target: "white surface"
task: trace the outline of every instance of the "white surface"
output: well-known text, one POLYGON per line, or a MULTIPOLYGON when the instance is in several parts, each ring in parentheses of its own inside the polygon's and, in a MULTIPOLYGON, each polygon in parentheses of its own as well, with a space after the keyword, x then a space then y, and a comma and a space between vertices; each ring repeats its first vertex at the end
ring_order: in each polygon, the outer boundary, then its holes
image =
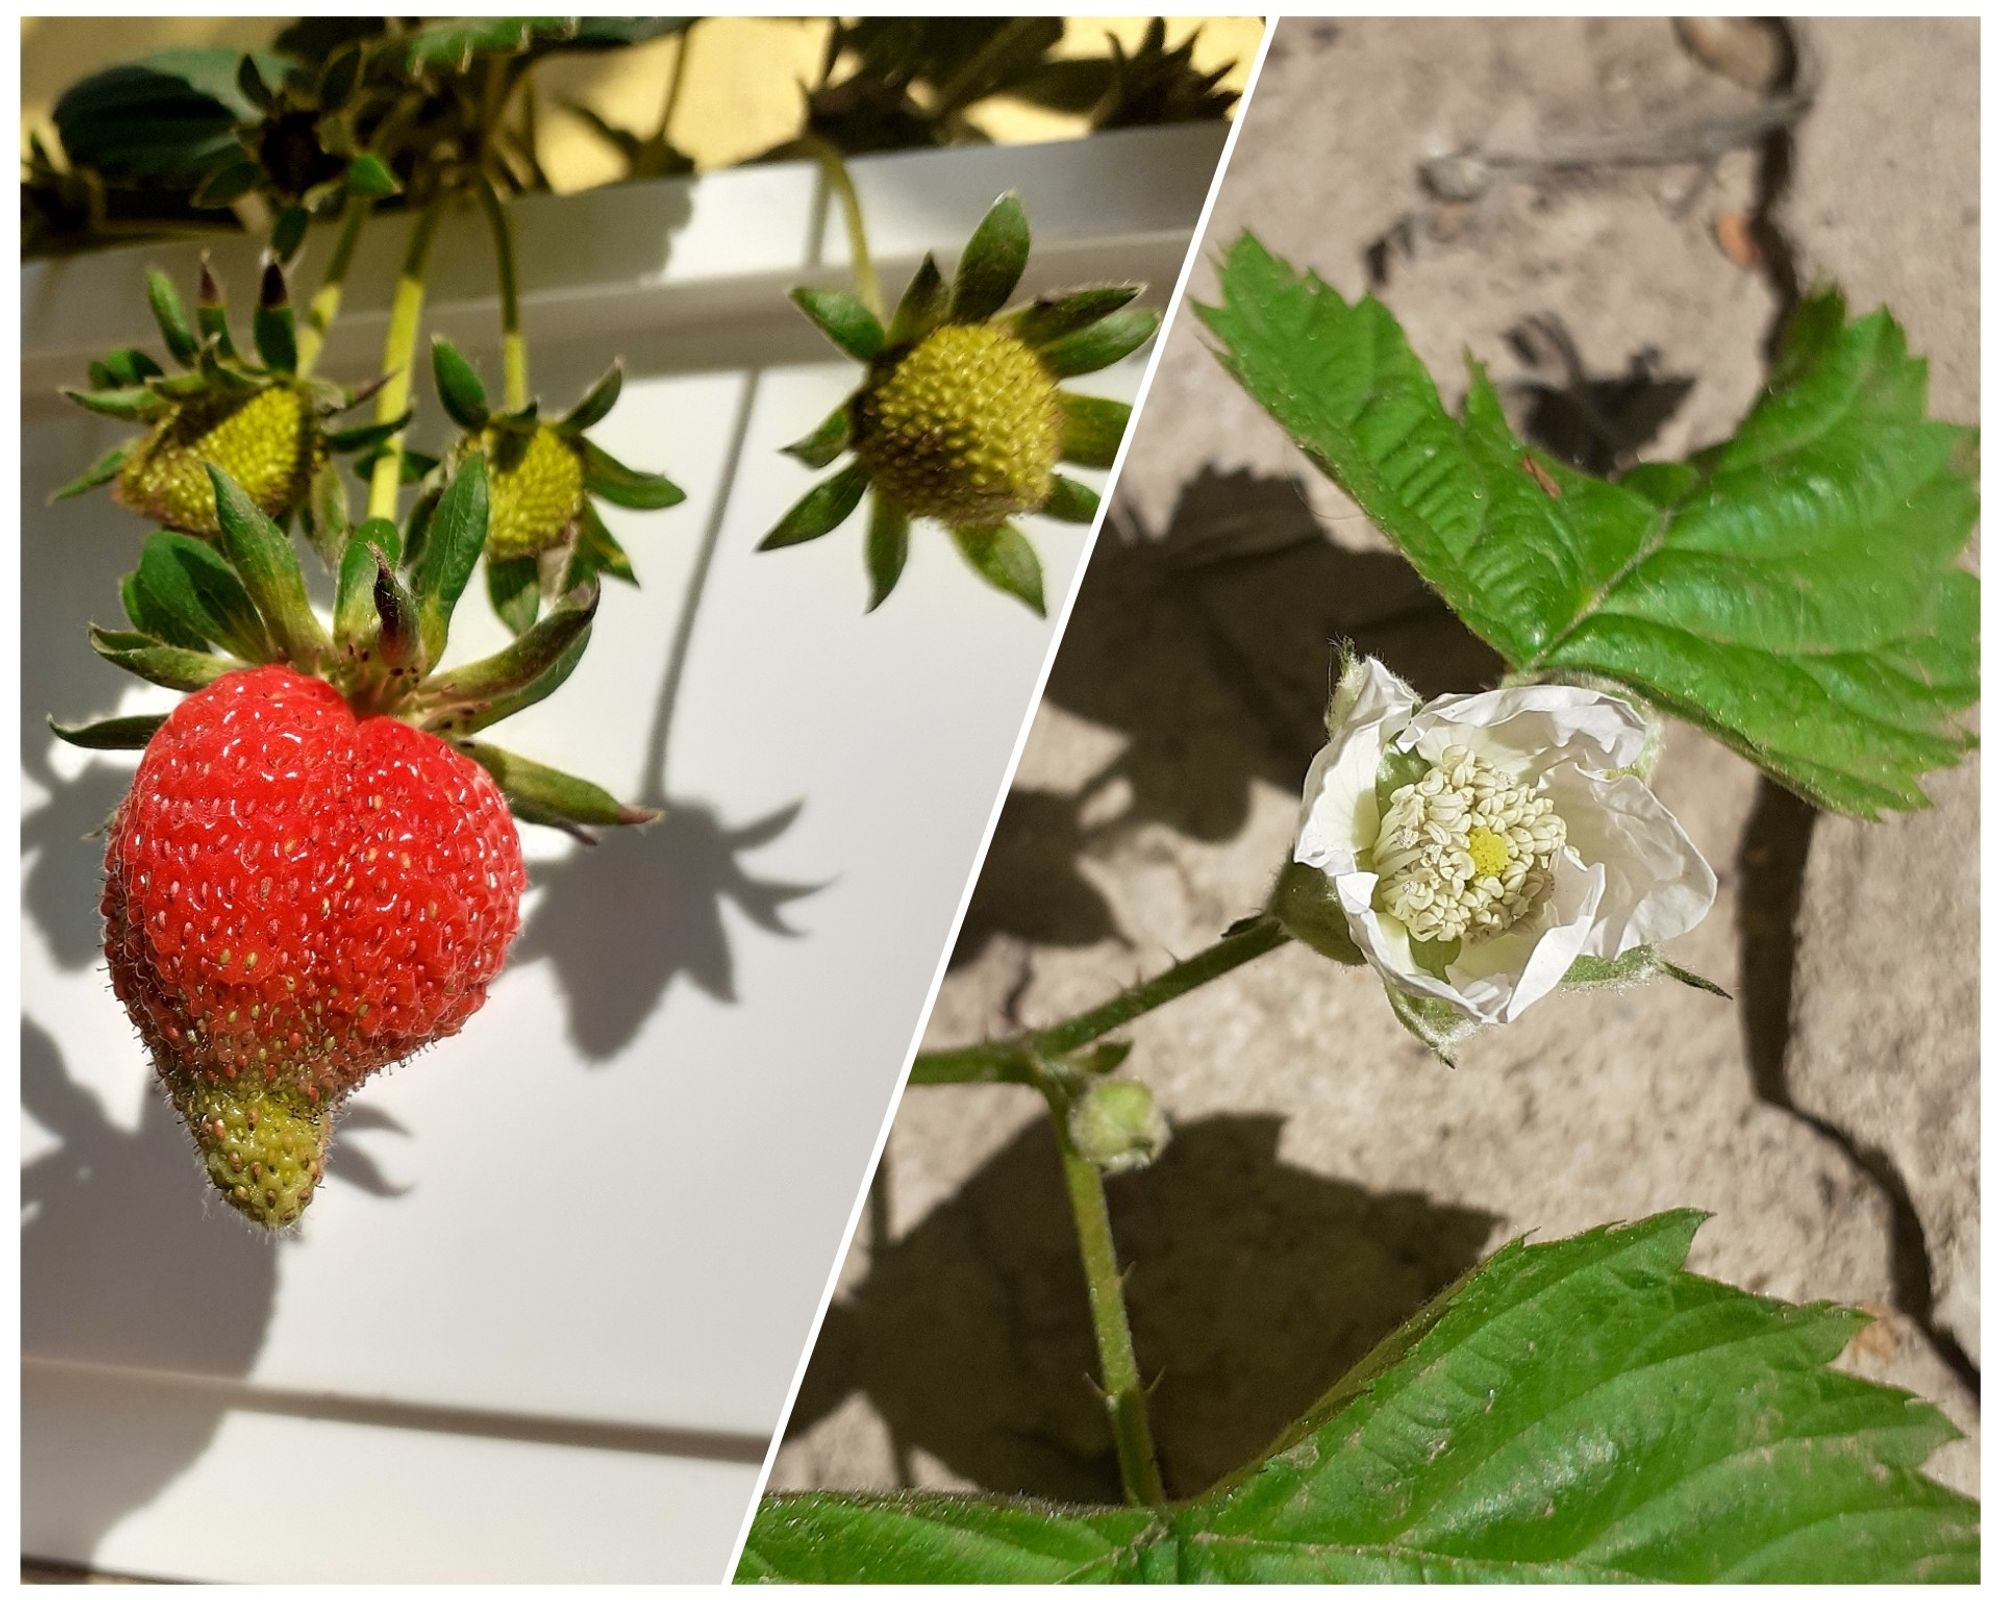
MULTIPOLYGON (((815 476, 774 450, 812 427, 855 379, 776 292, 806 269, 819 185, 801 168, 769 168, 521 206, 536 388, 560 410, 621 350, 626 396, 595 437, 619 457, 673 474, 690 500, 665 514, 607 512, 645 587, 608 589, 590 653, 563 694, 509 723, 505 744, 668 807, 667 822, 587 851, 529 829, 531 895, 510 967, 465 1033, 364 1089, 300 1238, 267 1245, 216 1211, 103 976, 94 945, 98 842, 79 840, 116 801, 133 760, 48 747, 39 722, 167 702, 92 658, 81 624, 111 619, 143 529, 99 495, 44 510, 43 497, 126 431, 44 398, 109 343, 145 341, 139 271, 151 259, 190 281, 195 252, 177 247, 31 268, 24 283, 23 557, 40 579, 24 614, 24 1357, 24 1547, 32 1554, 198 1578, 719 1577, 1050 639, 1048 627, 976 581, 936 530, 919 528, 905 580, 881 611, 865 618, 860 519, 812 546, 759 556, 755 542, 815 476), (274 1456, 288 1488, 340 1529, 383 1528, 381 1538, 221 1545, 205 1509, 233 1505, 274 1456), (776 932, 747 912, 799 885, 776 932), (409 1503, 449 1484, 435 1516, 409 1503)), ((1028 287, 1120 272, 1171 285, 1224 131, 1204 126, 1114 136, 1083 145, 890 157, 857 166, 887 285, 900 287, 920 241, 957 245, 1001 187, 1020 189, 1039 240, 1028 287)), ((485 293, 480 236, 467 218, 441 238, 434 326, 498 372, 485 293)), ((399 231, 387 226, 365 242, 353 307, 329 352, 329 375, 364 375, 381 337, 378 285, 399 231)), ((1073 577, 1083 530, 1031 519, 1054 608, 1073 577)), ((501 632, 479 592, 462 606, 455 656, 492 648, 501 632)), ((1137 359, 1076 386, 1130 397, 1137 359)), ((217 252, 227 282, 248 290, 248 260, 217 252)))

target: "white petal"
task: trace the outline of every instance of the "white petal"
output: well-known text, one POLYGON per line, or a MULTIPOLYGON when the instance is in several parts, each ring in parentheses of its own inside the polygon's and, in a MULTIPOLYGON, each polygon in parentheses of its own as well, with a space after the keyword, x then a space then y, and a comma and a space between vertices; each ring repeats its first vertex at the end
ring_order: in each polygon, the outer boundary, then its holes
POLYGON ((1335 892, 1347 916, 1348 927, 1364 956, 1383 978, 1408 993, 1447 1002, 1468 1016, 1477 1016, 1456 988, 1419 968, 1412 955, 1407 930, 1397 919, 1382 916, 1371 905, 1379 875, 1359 871, 1342 875, 1334 881, 1335 892))
POLYGON ((1314 760, 1306 779, 1295 859, 1334 876, 1355 870, 1357 853, 1372 846, 1380 823, 1374 788, 1384 743, 1400 729, 1419 702, 1414 692, 1370 657, 1356 664, 1342 680, 1342 698, 1352 695, 1345 717, 1331 732, 1330 741, 1314 760))
POLYGON ((1566 763, 1548 773, 1548 792, 1566 825, 1568 845, 1586 861, 1603 866, 1607 885, 1597 922, 1582 953, 1609 959, 1645 944, 1656 944, 1694 927, 1709 911, 1717 890, 1716 876, 1677 821, 1645 784, 1633 777, 1606 778, 1566 763))
POLYGON ((1401 749, 1414 748, 1434 762, 1449 745, 1461 743, 1503 770, 1524 778, 1536 777, 1557 763, 1569 759, 1591 769, 1610 771, 1638 761, 1646 744, 1646 728, 1636 710, 1617 697, 1568 685, 1540 684, 1470 695, 1442 696, 1423 707, 1396 741, 1401 749))
POLYGON ((1572 850, 1565 850, 1555 863, 1555 881, 1547 900, 1534 920, 1490 941, 1468 947, 1446 969, 1473 1014, 1488 1022, 1512 1022, 1528 1007, 1556 989, 1579 954, 1585 953, 1607 881, 1603 868, 1583 863, 1572 850))

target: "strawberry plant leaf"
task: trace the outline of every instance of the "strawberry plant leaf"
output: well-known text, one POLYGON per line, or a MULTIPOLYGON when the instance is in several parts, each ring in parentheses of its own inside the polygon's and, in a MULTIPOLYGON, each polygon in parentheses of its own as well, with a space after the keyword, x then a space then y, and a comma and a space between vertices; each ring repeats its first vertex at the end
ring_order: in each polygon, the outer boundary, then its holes
POLYGON ((444 489, 424 527, 421 543, 411 562, 408 580, 417 605, 424 664, 431 665, 441 659, 448 636, 451 616, 485 544, 488 525, 487 467, 483 453, 469 454, 444 489))
POLYGON ((1796 313, 1766 390, 1732 438, 1686 462, 1653 466, 1612 484, 1577 472, 1513 438, 1491 385, 1475 364, 1462 417, 1453 418, 1389 312, 1371 297, 1351 304, 1314 275, 1300 275, 1246 233, 1227 254, 1220 305, 1197 309, 1219 342, 1218 358, 1318 464, 1400 545, 1420 574, 1517 670, 1604 676, 1704 728, 1819 805, 1861 816, 1925 805, 1920 776, 1956 761, 1969 742, 1957 715, 1977 699, 1977 580, 1956 565, 1978 511, 1974 430, 1927 419, 1925 366, 1909 357, 1901 329, 1884 311, 1851 322, 1837 292, 1816 293, 1796 313))
POLYGON ((228 475, 210 464, 207 469, 216 497, 223 549, 265 624, 280 657, 308 671, 331 650, 331 642, 310 604, 293 544, 228 475))
POLYGON ((1977 1581, 1978 1504, 1923 1475, 1922 1464, 1957 1432, 1932 1405, 1829 1368, 1866 1318, 1839 1306, 1784 1304, 1687 1273, 1683 1262, 1702 1215, 1684 1210, 1547 1244, 1511 1243, 1418 1313, 1348 1374, 1259 1460, 1200 1497, 1147 1513, 931 1496, 772 1496, 759 1508, 739 1578, 1005 1581, 1012 1577, 1194 1582, 1977 1581))
POLYGON ((1004 307, 1025 270, 1030 251, 1030 231, 1026 214, 1017 196, 1010 192, 1001 196, 988 211, 963 250, 955 273, 949 314, 954 322, 973 323, 987 319, 1004 307))

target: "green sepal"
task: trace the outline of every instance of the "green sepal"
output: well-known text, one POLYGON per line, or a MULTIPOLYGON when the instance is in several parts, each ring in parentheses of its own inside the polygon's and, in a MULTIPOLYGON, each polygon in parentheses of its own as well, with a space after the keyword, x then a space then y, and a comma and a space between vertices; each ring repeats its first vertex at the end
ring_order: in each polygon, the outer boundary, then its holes
POLYGON ((885 494, 874 495, 866 544, 866 557, 871 586, 871 595, 867 609, 870 613, 881 605, 895 586, 904 569, 908 553, 910 516, 885 494))
POLYGON ((897 347, 918 342, 944 321, 950 309, 950 292, 933 255, 927 253, 898 303, 887 333, 887 346, 897 347))
POLYGON ((50 504, 80 495, 115 478, 136 446, 128 443, 115 448, 75 478, 51 493, 47 500, 50 504))
POLYGON ((209 356, 225 359, 235 359, 236 353, 222 288, 205 253, 201 261, 196 311, 197 330, 203 346, 203 366, 209 366, 209 356))
POLYGON ((1062 414, 1063 432, 1061 458, 1065 463, 1107 469, 1113 466, 1131 417, 1131 407, 1128 403, 1097 396, 1061 393, 1059 397, 1062 414))
POLYGON ((642 825, 658 819, 660 811, 627 805, 596 784, 494 747, 468 740, 456 746, 489 772, 518 821, 555 827, 574 833, 583 828, 642 825))
POLYGON ((146 278, 149 304, 169 353, 184 367, 195 365, 200 344, 188 319, 184 304, 167 275, 156 268, 148 268, 146 278))
POLYGON ((567 680, 586 649, 599 596, 595 585, 563 598, 534 626, 497 654, 426 683, 413 705, 422 728, 445 737, 463 737, 509 717, 549 696, 567 680))
POLYGON ((409 667, 413 673, 421 673, 416 659, 422 647, 422 618, 417 600, 384 552, 370 545, 367 551, 375 567, 371 598, 376 617, 376 648, 383 662, 393 668, 409 667))
POLYGON ((221 209, 232 205, 255 189, 262 175, 261 168, 251 160, 240 160, 214 169, 201 179, 189 196, 189 204, 196 209, 209 210, 221 209))
POLYGON ((47 719, 50 730, 59 740, 80 748, 105 751, 142 750, 167 719, 167 712, 108 718, 86 724, 63 724, 51 717, 47 719))
POLYGON ((785 515, 757 547, 761 551, 786 547, 810 541, 830 533, 853 513, 868 485, 867 468, 858 462, 811 488, 785 515))
POLYGON ((310 220, 309 212, 302 206, 289 206, 281 212, 273 225, 268 246, 279 262, 288 263, 293 260, 304 241, 310 220))
POLYGON ((1050 497, 1041 508, 1042 514, 1062 521, 1087 525, 1095 521, 1101 504, 1100 496, 1096 491, 1073 479, 1057 474, 1050 497))
POLYGON ((622 362, 615 362, 557 425, 564 432, 579 434, 603 420, 614 407, 622 391, 623 373, 622 362))
POLYGON ((475 369, 449 340, 439 335, 433 339, 432 352, 435 384, 441 402, 452 419, 468 433, 477 434, 483 431, 492 419, 487 392, 475 369))
POLYGON ((1479 1030, 1481 1024, 1445 1001, 1413 995, 1385 981, 1384 989, 1394 1013, 1407 1030, 1426 1045, 1446 1066, 1457 1067, 1457 1048, 1479 1030))
MULTIPOLYGON (((1366 960, 1353 938, 1344 911, 1326 874, 1297 860, 1287 860, 1280 872, 1267 905, 1267 914, 1275 918, 1290 936, 1327 958, 1348 966, 1361 966, 1366 960)), ((1249 919, 1238 927, 1246 927, 1257 919, 1249 919)))
POLYGON ((379 157, 364 151, 350 159, 345 176, 348 193, 367 199, 377 199, 390 197, 400 193, 402 186, 389 167, 379 157))
POLYGON ((885 347, 886 335, 879 319, 855 294, 844 290, 800 287, 791 291, 791 299, 839 349, 863 364, 873 360, 885 347))
POLYGON ((782 452, 816 469, 829 465, 850 447, 852 436, 852 397, 833 410, 811 434, 783 448, 782 452))
POLYGON ((309 602, 297 557, 289 540, 228 475, 211 464, 206 467, 215 493, 222 546, 262 617, 282 658, 305 670, 330 653, 331 641, 309 602))
POLYGON ((1010 319, 1016 336, 1032 348, 1039 348, 1088 328, 1127 305, 1143 291, 1144 285, 1130 283, 1092 287, 1060 295, 1041 297, 1010 319))
POLYGON ((167 643, 191 650, 205 651, 210 648, 208 639, 201 629, 184 627, 169 608, 153 595, 144 582, 141 573, 137 569, 122 576, 120 587, 121 600, 126 616, 137 631, 167 643))
POLYGON ((664 475, 629 468, 590 440, 582 440, 585 487, 588 493, 626 509, 645 510, 666 509, 685 500, 685 492, 664 475))
POLYGON ((343 551, 338 574, 334 619, 335 639, 343 656, 354 656, 375 636, 379 620, 373 593, 378 569, 377 554, 392 568, 401 555, 401 537, 393 522, 385 518, 371 518, 354 528, 343 551))
POLYGON ((378 449, 409 425, 413 413, 406 410, 401 416, 386 421, 364 424, 330 433, 326 440, 329 451, 336 454, 378 449))
POLYGON ((1068 378, 1095 372, 1116 363, 1140 348, 1152 337, 1160 322, 1159 313, 1148 308, 1129 308, 1107 315, 1093 325, 1044 345, 1038 353, 1045 367, 1057 378, 1068 378))
POLYGON ((1046 616, 1041 565, 1032 545, 1012 523, 986 528, 955 528, 951 530, 955 543, 974 570, 992 586, 1022 601, 1039 616, 1046 616))
POLYGON ((603 574, 634 587, 638 587, 638 580, 627 553, 612 534, 591 502, 586 500, 561 588, 566 591, 603 574))
POLYGON ((60 391, 64 397, 92 412, 123 421, 151 423, 167 415, 172 408, 171 403, 148 386, 136 385, 117 388, 85 390, 65 389, 60 391))
POLYGON ((496 614, 514 635, 519 636, 533 626, 539 613, 541 598, 539 564, 536 556, 530 555, 511 560, 496 561, 489 557, 485 564, 488 596, 496 614))
POLYGON ((1611 959, 1583 956, 1576 958, 1561 981, 1561 987, 1568 989, 1623 988, 1660 975, 1724 999, 1732 999, 1730 992, 1718 984, 1665 960, 1654 946, 1642 945, 1611 959))
POLYGON ((958 262, 949 312, 954 323, 973 323, 986 320, 1002 308, 1013 293, 1025 269, 1031 247, 1028 221, 1017 197, 1011 191, 995 201, 970 238, 958 262))
POLYGON ((156 611, 171 619, 174 631, 161 637, 181 642, 199 639, 204 648, 212 644, 249 663, 273 661, 276 654, 264 621, 244 586, 226 559, 206 540, 182 533, 162 531, 150 535, 142 548, 137 577, 141 589, 156 611))
POLYGON ((201 398, 208 393, 215 379, 210 372, 197 370, 149 379, 146 386, 155 396, 175 403, 201 398))
POLYGON ((118 349, 89 365, 88 376, 93 389, 107 389, 141 386, 149 379, 163 375, 163 369, 144 351, 130 347, 118 349))
POLYGON ((315 469, 301 518, 303 532, 327 569, 337 572, 352 528, 350 509, 345 485, 337 466, 329 456, 315 469))
POLYGON ((423 525, 420 542, 414 536, 409 581, 418 609, 423 662, 428 667, 441 659, 447 640, 451 616, 484 546, 488 528, 488 490, 485 457, 474 451, 463 460, 423 525))
POLYGON ((275 258, 265 261, 260 286, 259 302, 252 317, 253 341, 261 359, 269 369, 289 375, 296 371, 297 361, 296 318, 290 305, 283 270, 275 258))
POLYGON ((120 630, 108 630, 92 625, 88 631, 92 648, 107 661, 150 682, 184 692, 197 691, 229 671, 245 665, 225 657, 172 645, 146 634, 120 630))

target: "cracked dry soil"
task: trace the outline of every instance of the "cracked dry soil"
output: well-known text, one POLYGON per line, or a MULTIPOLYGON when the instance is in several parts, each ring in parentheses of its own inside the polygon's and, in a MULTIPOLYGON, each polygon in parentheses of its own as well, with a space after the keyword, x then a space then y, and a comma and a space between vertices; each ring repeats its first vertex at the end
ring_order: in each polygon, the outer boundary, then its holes
MULTIPOLYGON (((1734 991, 1733 1005, 1670 986, 1556 1000, 1479 1039, 1448 1073, 1400 1030, 1370 980, 1289 948, 1138 1024, 1133 1061, 1177 1125, 1169 1155, 1110 1188, 1169 1489, 1191 1493, 1254 1453, 1402 1316, 1503 1240, 1693 1204, 1713 1211, 1691 1265, 1761 1292, 1862 1303, 1879 1314, 1843 1360, 1938 1402, 1972 1437, 1933 1459, 1940 1478, 1977 1488, 1977 1181, 1977 758, 1931 782, 1935 810, 1871 825, 1818 817, 1699 733, 1676 726, 1657 783, 1722 879, 1716 911, 1671 954, 1734 991)), ((1245 228, 1350 293, 1380 292, 1450 393, 1463 348, 1489 361, 1525 432, 1602 470, 1639 454, 1677 455, 1725 432, 1758 391, 1767 343, 1799 285, 1831 277, 1861 310, 1886 301, 1930 362, 1935 413, 1977 418, 1977 23, 1815 21, 1760 91, 1696 61, 1665 21, 1547 21, 1293 21, 1281 24, 1203 250, 1245 228), (1418 181, 1421 164, 1470 147, 1513 152, 1754 116, 1805 69, 1812 104, 1796 121, 1703 160, 1570 166, 1505 176, 1474 198, 1441 198, 1418 181)), ((1288 844, 1327 686, 1328 639, 1347 634, 1430 693, 1484 686, 1497 664, 1217 368, 1189 317, 1174 328, 926 1041, 942 1046, 1065 1014, 1206 941, 1256 903, 1288 844)), ((957 1486, 1115 1500, 1116 1470, 1091 1388, 1092 1344, 1053 1152, 1030 1093, 958 1087, 907 1096, 772 1479, 772 1488, 957 1486)))

